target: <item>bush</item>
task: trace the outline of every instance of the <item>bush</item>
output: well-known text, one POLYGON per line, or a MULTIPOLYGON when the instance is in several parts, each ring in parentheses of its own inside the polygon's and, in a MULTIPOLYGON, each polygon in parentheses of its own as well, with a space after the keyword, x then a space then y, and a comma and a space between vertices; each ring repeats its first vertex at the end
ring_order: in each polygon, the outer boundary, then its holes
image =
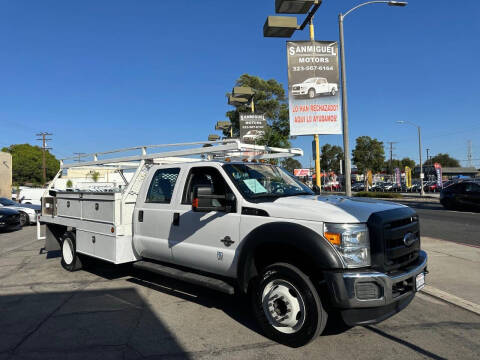
POLYGON ((362 191, 364 192, 359 192, 354 195, 356 197, 360 197, 379 198, 393 198, 395 199, 402 198, 402 195, 397 193, 386 193, 372 192, 362 191))

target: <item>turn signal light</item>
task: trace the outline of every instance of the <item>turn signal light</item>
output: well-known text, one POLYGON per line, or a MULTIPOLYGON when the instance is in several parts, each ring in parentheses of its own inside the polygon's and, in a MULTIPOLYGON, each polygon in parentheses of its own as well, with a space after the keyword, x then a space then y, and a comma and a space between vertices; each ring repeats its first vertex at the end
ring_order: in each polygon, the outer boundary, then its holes
POLYGON ((192 203, 192 207, 197 208, 198 208, 198 198, 194 198, 196 199, 193 199, 192 203))
POLYGON ((341 244, 341 234, 335 233, 325 232, 324 235, 325 237, 331 244, 340 246, 341 244))

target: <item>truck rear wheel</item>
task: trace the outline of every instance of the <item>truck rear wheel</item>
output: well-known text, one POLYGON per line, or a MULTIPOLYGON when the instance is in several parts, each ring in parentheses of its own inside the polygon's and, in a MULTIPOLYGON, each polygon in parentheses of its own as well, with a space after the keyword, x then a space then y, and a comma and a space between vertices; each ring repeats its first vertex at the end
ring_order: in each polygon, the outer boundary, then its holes
POLYGON ((317 292, 310 279, 304 273, 294 266, 286 263, 276 263, 266 267, 259 276, 252 288, 252 304, 254 313, 260 326, 266 335, 273 340, 291 347, 301 347, 314 339, 324 330, 327 320, 327 314, 323 307, 317 292))
POLYGON ((71 232, 67 232, 64 236, 61 244, 62 256, 61 263, 62 267, 68 271, 72 272, 78 270, 82 268, 82 263, 76 251, 76 246, 75 235, 71 232))

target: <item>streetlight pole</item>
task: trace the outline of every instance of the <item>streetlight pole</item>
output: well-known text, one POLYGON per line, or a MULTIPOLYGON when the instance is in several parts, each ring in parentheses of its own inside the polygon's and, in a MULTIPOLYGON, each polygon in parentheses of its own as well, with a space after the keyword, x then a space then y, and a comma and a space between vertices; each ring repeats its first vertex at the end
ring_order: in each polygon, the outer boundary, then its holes
POLYGON ((344 154, 345 184, 345 188, 346 196, 351 196, 351 164, 349 144, 348 110, 347 99, 346 74, 345 54, 344 47, 344 42, 343 21, 344 15, 340 13, 338 18, 339 24, 339 29, 341 64, 342 98, 343 141, 344 147, 344 154))
POLYGON ((424 191, 423 182, 423 170, 422 155, 421 136, 421 130, 420 126, 417 125, 418 134, 419 150, 420 171, 420 178, 421 192, 421 196, 423 196, 425 195, 424 191))
POLYGON ((421 133, 421 127, 418 125, 414 123, 409 121, 401 120, 402 121, 397 121, 398 124, 408 124, 416 127, 417 128, 418 136, 419 154, 420 170, 420 178, 421 192, 421 196, 425 195, 423 184, 423 178, 424 174, 423 173, 422 154, 421 133))
POLYGON ((351 196, 351 171, 350 148, 349 144, 348 121, 347 87, 346 82, 346 67, 345 62, 344 39, 343 21, 346 16, 353 11, 363 6, 371 4, 382 3, 388 4, 390 6, 406 6, 408 2, 394 1, 369 1, 358 5, 345 12, 345 14, 340 13, 338 17, 339 27, 339 33, 341 64, 342 97, 342 109, 343 131, 344 159, 345 167, 344 165, 345 173, 345 188, 346 196, 351 196))

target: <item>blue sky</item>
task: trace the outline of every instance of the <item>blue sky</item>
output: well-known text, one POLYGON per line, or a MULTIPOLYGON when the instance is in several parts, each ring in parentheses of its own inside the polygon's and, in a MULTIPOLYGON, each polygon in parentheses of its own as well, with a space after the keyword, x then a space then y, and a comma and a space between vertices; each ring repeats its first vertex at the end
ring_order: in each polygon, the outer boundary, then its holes
MULTIPOLYGON (((217 1, 94 0, 72 1, 1 0, 0 20, 0 147, 15 143, 36 143, 36 131, 53 132, 53 153, 60 157, 71 156, 73 152, 90 152, 134 145, 203 140, 212 132, 216 121, 225 119, 225 113, 229 108, 225 96, 242 72, 275 79, 287 84, 285 39, 263 38, 262 27, 267 15, 274 15, 274 0, 217 1)), ((347 65, 351 148, 357 136, 368 135, 384 141, 396 141, 394 155, 419 159, 415 127, 394 124, 398 120, 408 120, 422 125, 424 148, 431 148, 430 153, 447 152, 462 160, 467 158, 467 142, 471 139, 475 166, 480 167, 480 119, 478 113, 480 73, 478 62, 480 55, 480 2, 473 0, 454 1, 448 0, 411 0, 406 8, 393 8, 383 5, 368 5, 345 18, 345 38, 347 65)), ((359 3, 351 0, 325 0, 315 18, 316 39, 321 40, 338 40, 337 14, 359 3)), ((308 167, 311 152, 311 137, 300 137, 292 144, 305 150, 302 163, 308 167)), ((342 144, 341 136, 320 136, 321 143, 342 144)), ((308 40, 308 32, 296 32, 292 40, 308 40)))

